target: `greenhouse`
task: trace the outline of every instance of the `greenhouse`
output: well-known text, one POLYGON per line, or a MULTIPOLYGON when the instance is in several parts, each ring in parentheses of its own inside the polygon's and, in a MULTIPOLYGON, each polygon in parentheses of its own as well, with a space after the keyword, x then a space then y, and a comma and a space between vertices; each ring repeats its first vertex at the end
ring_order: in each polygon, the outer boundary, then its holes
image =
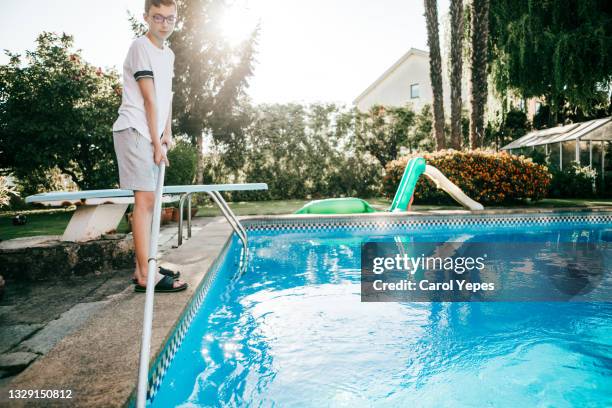
POLYGON ((585 122, 570 124, 531 132, 501 148, 515 154, 529 154, 529 150, 535 150, 546 155, 548 163, 561 169, 573 162, 595 169, 600 176, 602 181, 612 175, 612 165, 611 161, 612 155, 611 143, 612 139, 612 117, 606 117, 585 122))

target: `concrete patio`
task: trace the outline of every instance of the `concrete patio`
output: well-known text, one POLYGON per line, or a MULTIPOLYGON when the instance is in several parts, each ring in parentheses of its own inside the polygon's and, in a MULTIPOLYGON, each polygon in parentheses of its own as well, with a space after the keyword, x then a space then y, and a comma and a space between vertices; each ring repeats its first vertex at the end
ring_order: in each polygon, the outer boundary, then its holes
MULTIPOLYGON (((133 286, 130 282, 133 269, 117 271, 109 276, 92 276, 75 278, 65 281, 10 286, 0 306, 0 365, 4 378, 0 380, 0 406, 76 406, 99 407, 122 406, 128 403, 136 385, 144 306, 144 294, 133 293, 133 286), (72 390, 72 399, 9 399, 9 390, 48 390, 72 390), (26 366, 25 370, 15 375, 10 375, 26 366)), ((191 285, 186 291, 172 294, 156 294, 155 301, 152 344, 152 361, 156 357, 200 282, 223 248, 231 234, 231 228, 222 217, 212 218, 198 218, 194 220, 192 237, 175 250, 172 246, 176 244, 176 226, 163 228, 160 239, 160 256, 162 264, 181 271, 181 278, 191 285)))

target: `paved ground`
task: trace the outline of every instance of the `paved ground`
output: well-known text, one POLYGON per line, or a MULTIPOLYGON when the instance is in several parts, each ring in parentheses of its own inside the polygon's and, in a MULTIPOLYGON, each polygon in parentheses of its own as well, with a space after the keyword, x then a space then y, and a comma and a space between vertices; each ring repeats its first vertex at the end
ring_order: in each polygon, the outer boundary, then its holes
MULTIPOLYGON (((9 282, 4 297, 0 303, 0 388, 9 384, 20 373, 40 357, 45 355, 62 339, 78 330, 95 314, 114 300, 132 293, 131 277, 133 269, 111 271, 103 276, 98 275, 82 276, 61 280, 54 279, 40 282, 9 282)), ((160 234, 159 249, 161 257, 168 256, 176 245, 178 233, 176 223, 163 227, 160 234)), ((195 236, 213 218, 198 218, 192 229, 195 236)))
POLYGON ((20 372, 38 357, 47 353, 58 341, 78 328, 113 296, 127 288, 130 270, 117 271, 111 276, 100 277, 98 276, 74 278, 66 281, 10 284, 5 297, 0 305, 0 377, 0 384, 10 381, 14 375, 20 372))

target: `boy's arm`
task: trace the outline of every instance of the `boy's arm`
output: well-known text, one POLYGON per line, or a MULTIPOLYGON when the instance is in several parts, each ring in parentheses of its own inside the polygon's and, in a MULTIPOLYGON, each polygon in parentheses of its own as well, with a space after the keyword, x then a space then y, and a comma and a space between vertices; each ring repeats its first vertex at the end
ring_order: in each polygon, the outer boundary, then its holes
POLYGON ((147 123, 151 137, 151 140, 154 147, 154 160, 156 164, 159 164, 163 157, 167 164, 167 160, 164 156, 161 147, 160 136, 157 130, 157 109, 155 99, 155 93, 154 82, 152 78, 142 78, 137 81, 140 90, 143 97, 147 123))

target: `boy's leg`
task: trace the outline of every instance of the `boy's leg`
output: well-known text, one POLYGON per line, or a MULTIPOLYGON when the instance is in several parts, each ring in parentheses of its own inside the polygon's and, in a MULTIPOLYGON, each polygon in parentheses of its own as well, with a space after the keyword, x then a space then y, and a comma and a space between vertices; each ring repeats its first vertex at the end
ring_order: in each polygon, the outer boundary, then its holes
MULTIPOLYGON (((147 282, 149 250, 149 244, 154 203, 155 197, 154 192, 148 191, 134 191, 135 202, 132 227, 135 250, 136 254, 137 276, 138 284, 142 286, 146 286, 147 282)), ((183 282, 177 279, 172 286, 177 287, 183 285, 183 282)), ((156 284, 163 276, 157 271, 155 281, 156 284)))
POLYGON ((134 191, 135 202, 132 225, 133 236, 136 259, 137 275, 136 277, 140 285, 146 286, 146 281, 148 266, 148 258, 149 240, 151 227, 154 202, 154 192, 146 191, 134 191))

